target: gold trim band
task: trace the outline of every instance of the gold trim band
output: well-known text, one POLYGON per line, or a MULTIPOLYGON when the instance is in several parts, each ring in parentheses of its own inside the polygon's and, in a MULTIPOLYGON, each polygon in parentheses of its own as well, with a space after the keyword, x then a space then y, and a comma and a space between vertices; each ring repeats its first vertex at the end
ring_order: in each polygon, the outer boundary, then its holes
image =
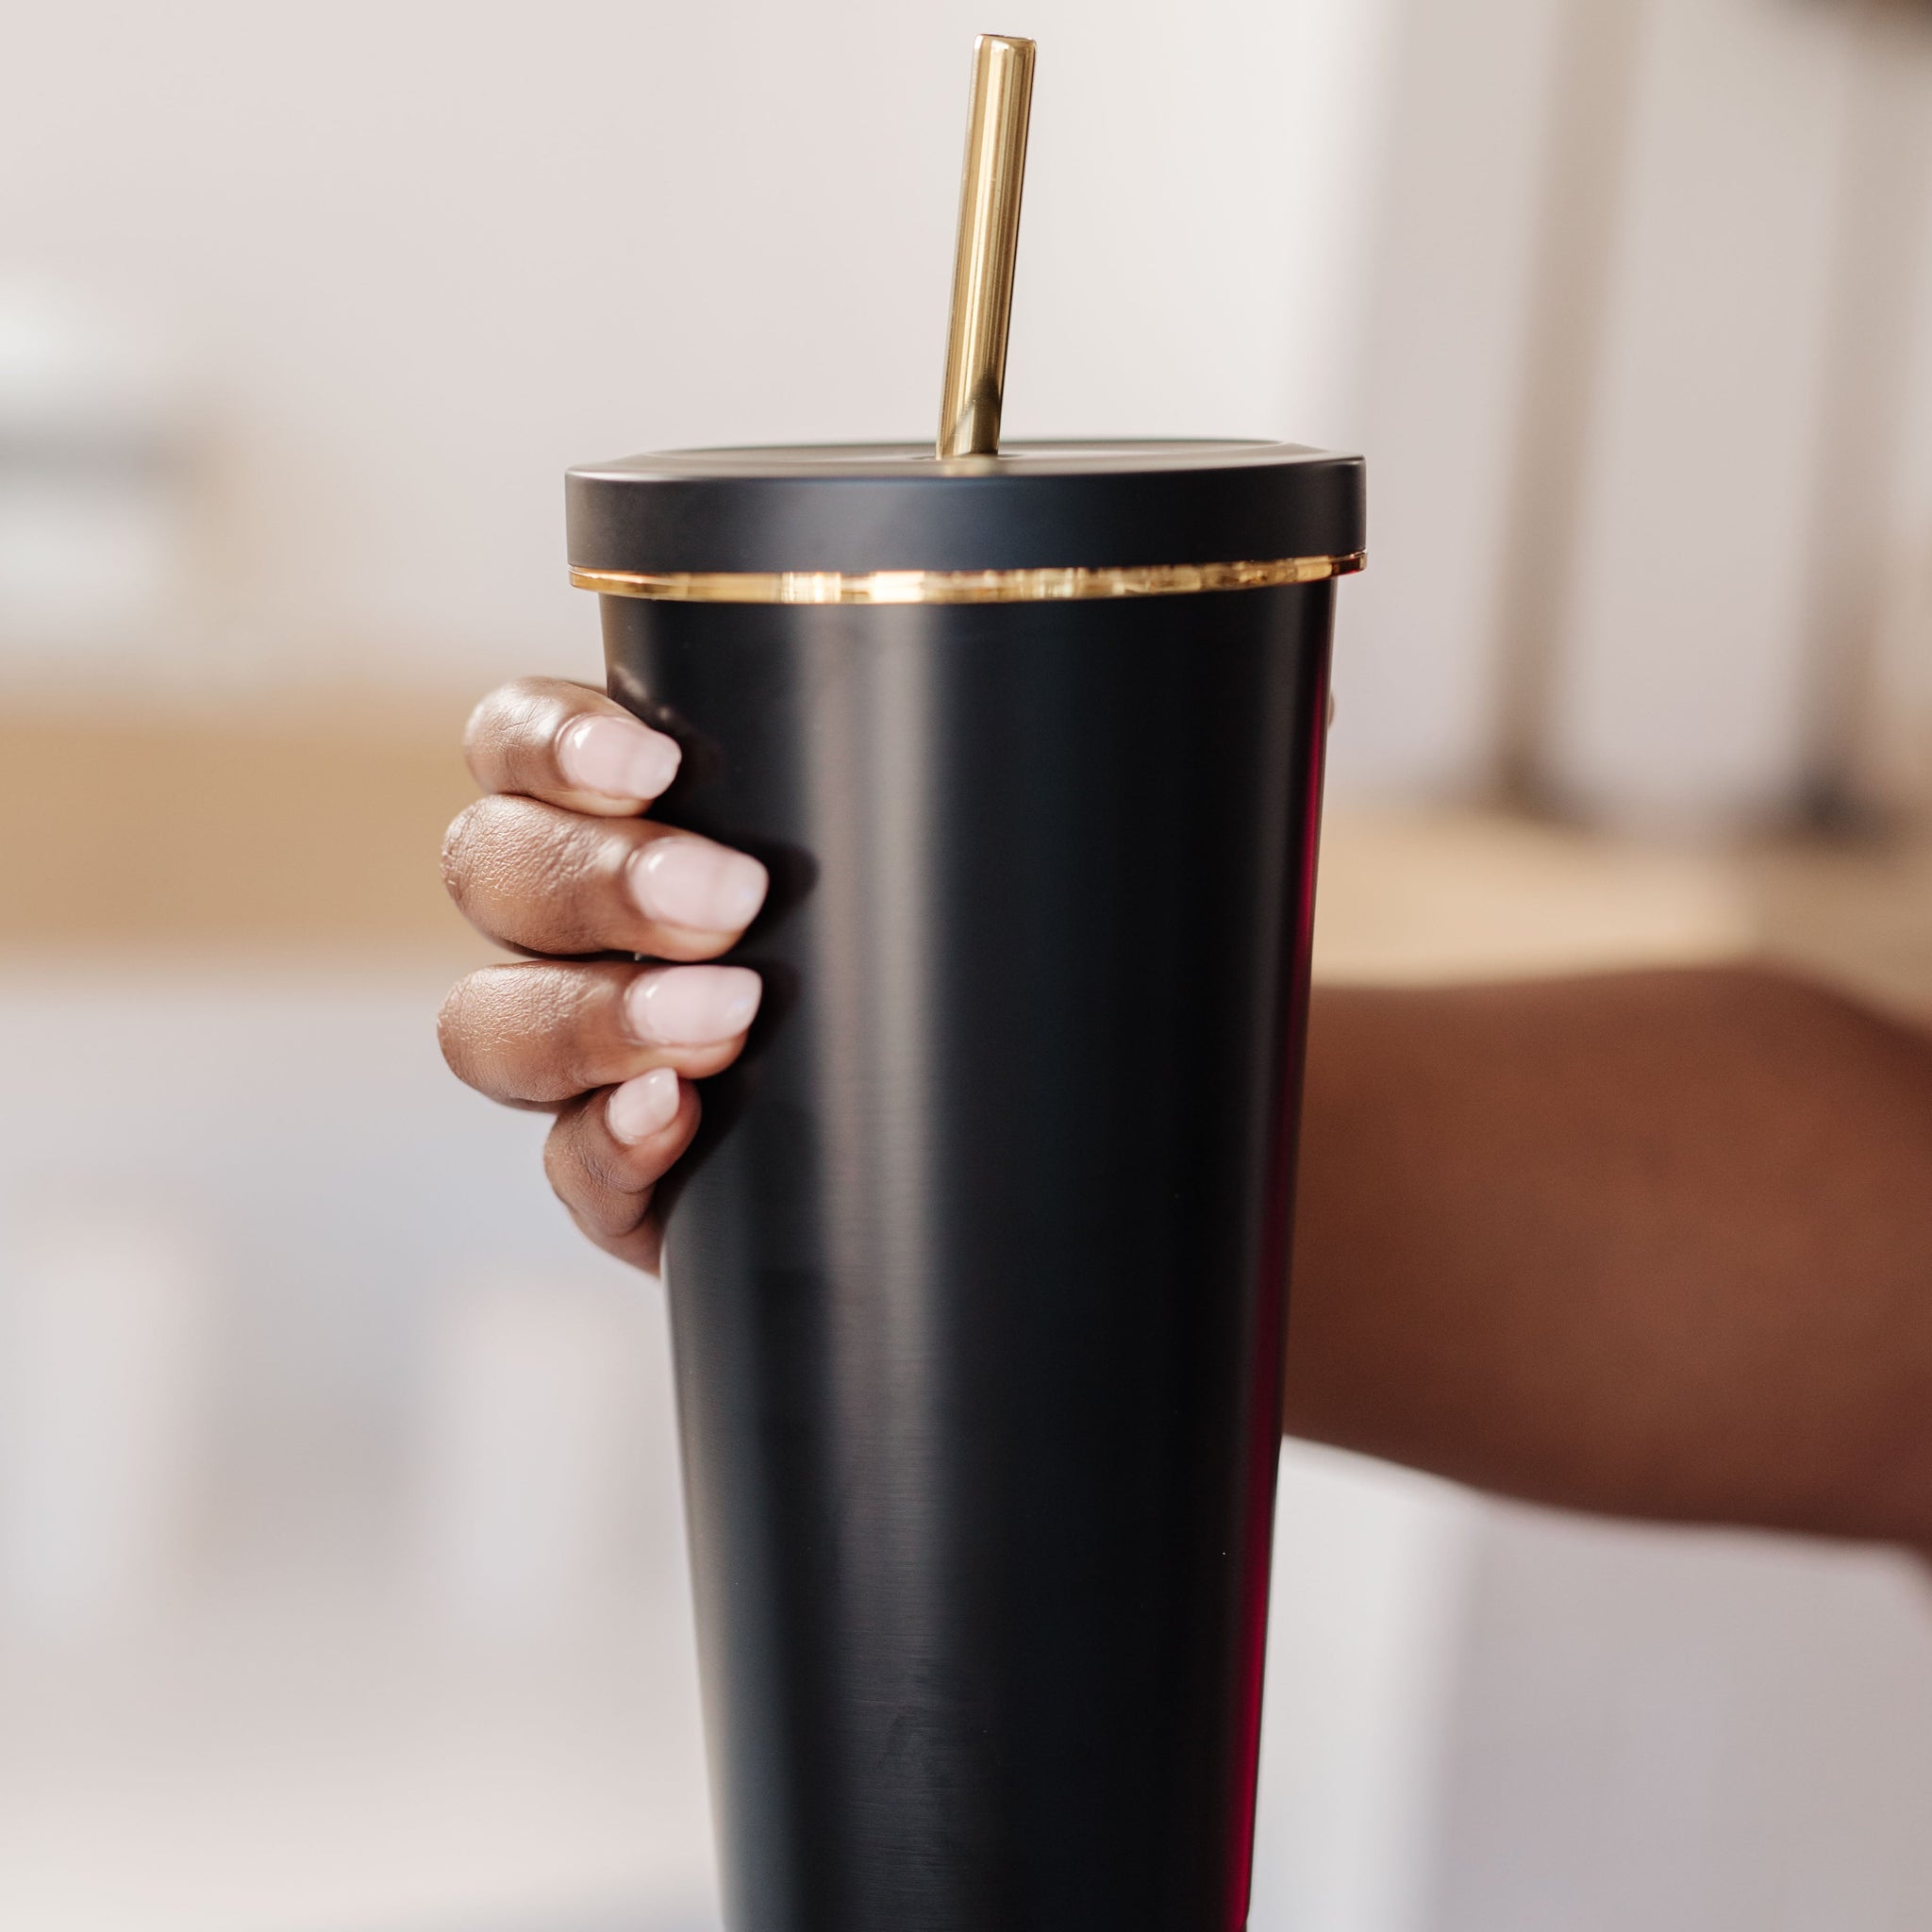
POLYGON ((1365 558, 1360 552, 1342 556, 1289 558, 1276 560, 1097 568, 1049 568, 960 572, 894 571, 850 575, 833 572, 649 574, 571 568, 572 585, 605 595, 665 601, 802 605, 890 605, 1040 602, 1178 594, 1312 583, 1361 570, 1365 558))

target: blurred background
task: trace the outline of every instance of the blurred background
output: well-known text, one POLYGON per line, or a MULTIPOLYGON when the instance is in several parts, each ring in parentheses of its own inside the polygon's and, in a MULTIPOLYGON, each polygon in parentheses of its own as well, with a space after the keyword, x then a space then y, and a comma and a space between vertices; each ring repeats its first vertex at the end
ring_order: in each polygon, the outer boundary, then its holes
MULTIPOLYGON (((1024 31, 1041 42, 1008 433, 1275 435, 1366 449, 1373 475, 1371 571, 1345 587, 1318 970, 1408 980, 1775 954, 1919 1011, 1932 984, 1932 8, 1801 0, 1040 0, 995 18, 953 0, 664 3, 76 1, 13 9, 0 77, 0 1924, 59 1932, 699 1932, 716 1924, 659 1296, 579 1244, 539 1176, 540 1121, 492 1113, 442 1073, 429 1020, 447 978, 484 958, 437 891, 436 840, 467 793, 455 739, 469 701, 513 671, 599 675, 593 610, 564 585, 559 476, 568 462, 687 442, 926 435, 935 413, 971 35, 1024 31)), ((1932 1587, 1891 1555, 1564 1521, 1292 1444, 1285 1457, 1256 1932, 1902 1932, 1932 1923, 1932 1587)))

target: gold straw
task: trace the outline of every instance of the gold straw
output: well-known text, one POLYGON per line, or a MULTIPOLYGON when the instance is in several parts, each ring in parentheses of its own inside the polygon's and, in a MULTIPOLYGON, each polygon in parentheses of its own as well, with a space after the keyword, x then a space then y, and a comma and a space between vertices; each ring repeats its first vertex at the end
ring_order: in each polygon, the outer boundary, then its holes
POLYGON ((982 34, 976 41, 973 91, 962 185, 945 375, 937 452, 942 458, 997 454, 1036 48, 1029 40, 982 34))

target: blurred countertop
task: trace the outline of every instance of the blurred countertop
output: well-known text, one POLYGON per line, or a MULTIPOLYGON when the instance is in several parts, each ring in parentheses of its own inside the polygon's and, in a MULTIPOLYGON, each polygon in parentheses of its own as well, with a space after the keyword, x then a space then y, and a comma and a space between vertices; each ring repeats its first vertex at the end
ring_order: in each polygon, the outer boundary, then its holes
POLYGON ((129 944, 184 950, 306 950, 480 955, 483 947, 446 901, 438 883, 439 841, 448 821, 474 793, 458 747, 470 698, 344 692, 225 708, 166 704, 147 717, 123 707, 8 707, 0 721, 0 851, 5 853, 0 907, 0 949, 42 951, 129 944))
POLYGON ((1644 968, 1763 957, 1837 983, 1907 1012, 1932 1008, 1932 839, 1914 833, 1857 841, 1770 836, 1722 842, 1673 844, 1468 807, 1374 811, 1344 806, 1329 812, 1324 839, 1315 942, 1317 978, 1397 983, 1644 968))
MULTIPOLYGON (((0 953, 62 954, 131 944, 171 953, 412 958, 459 967, 490 956, 441 892, 436 859, 442 828, 474 792, 457 747, 472 695, 347 691, 216 708, 10 705, 0 723, 0 953)), ((1344 802, 1331 806, 1324 836, 1316 952, 1318 977, 1394 982, 1633 967, 1771 955, 1907 1008, 1932 1005, 1932 838, 1853 843, 1765 839, 1676 846, 1516 817, 1474 806, 1371 809, 1344 802)))

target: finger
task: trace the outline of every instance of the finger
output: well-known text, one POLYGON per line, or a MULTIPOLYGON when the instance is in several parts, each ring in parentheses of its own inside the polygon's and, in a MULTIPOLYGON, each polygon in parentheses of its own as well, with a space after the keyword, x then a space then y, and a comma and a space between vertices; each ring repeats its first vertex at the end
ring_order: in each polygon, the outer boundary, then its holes
POLYGON ((589 687, 556 679, 529 678, 500 686, 478 704, 465 726, 464 750, 472 774, 484 791, 520 794, 597 816, 635 815, 668 787, 680 765, 681 749, 674 739, 641 723, 618 704, 589 687))
POLYGON ((651 1212, 656 1185, 690 1144, 699 1124, 700 1107, 695 1091, 664 1068, 616 1087, 582 1097, 561 1111, 547 1139, 543 1161, 552 1187, 581 1228, 603 1248, 641 1266, 656 1269, 658 1237, 651 1212))
POLYGON ((453 987, 439 1016, 439 1037, 451 1069, 466 1083, 501 1103, 535 1107, 554 1106, 596 1088, 614 1086, 660 1067, 692 1080, 717 1074, 738 1058, 760 1000, 763 981, 749 968, 723 965, 635 966, 536 961, 484 968, 453 987))
POLYGON ((700 837, 637 819, 595 819, 527 798, 494 796, 473 803, 452 824, 442 852, 445 882, 461 911, 485 934, 504 944, 540 954, 572 956, 621 950, 680 962, 709 958, 734 944, 761 906, 769 882, 765 867, 753 858, 700 837))

